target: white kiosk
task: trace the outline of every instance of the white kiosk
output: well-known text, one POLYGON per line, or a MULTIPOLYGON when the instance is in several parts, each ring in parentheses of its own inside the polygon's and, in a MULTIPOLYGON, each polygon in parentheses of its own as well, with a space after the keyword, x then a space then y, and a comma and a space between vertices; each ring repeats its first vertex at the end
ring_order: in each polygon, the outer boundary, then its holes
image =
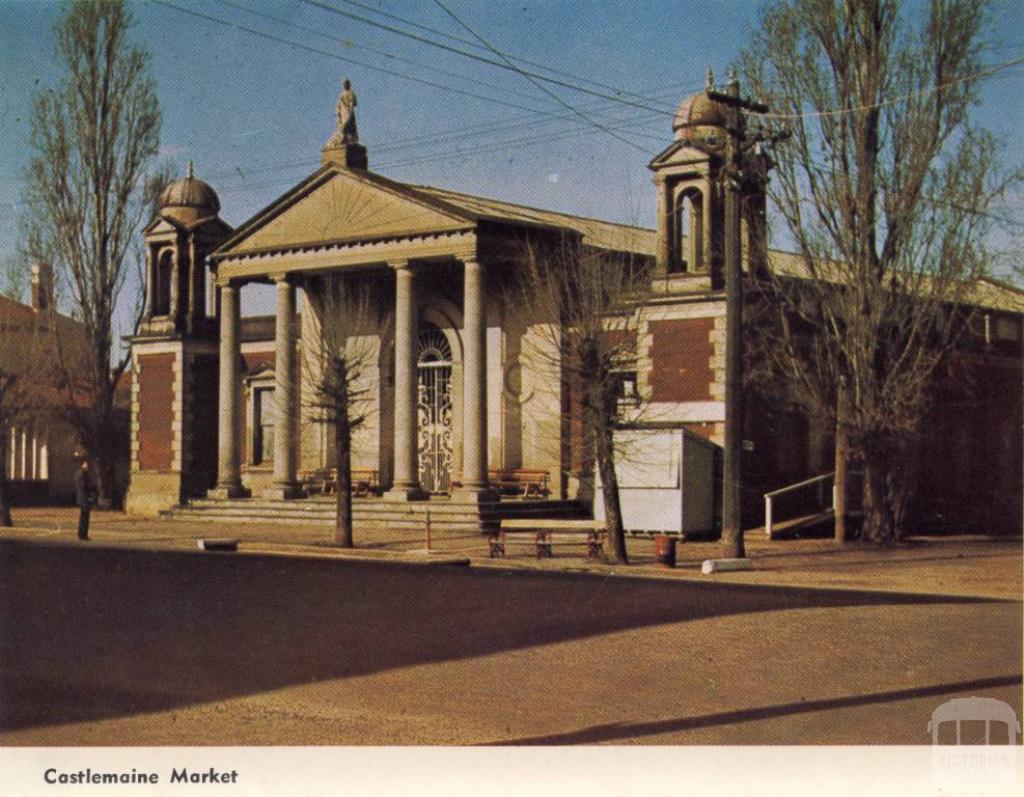
MULTIPOLYGON (((616 468, 624 527, 627 533, 638 534, 704 535, 713 532, 715 511, 715 462, 718 446, 683 428, 637 428, 615 430, 616 468)), ((598 477, 593 510, 595 520, 604 520, 603 488, 598 477)))

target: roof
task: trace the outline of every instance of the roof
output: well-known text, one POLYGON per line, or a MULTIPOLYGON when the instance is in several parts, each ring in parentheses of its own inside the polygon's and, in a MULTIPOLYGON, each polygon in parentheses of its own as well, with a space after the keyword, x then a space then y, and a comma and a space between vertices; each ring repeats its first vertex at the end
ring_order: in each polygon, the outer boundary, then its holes
POLYGON ((314 242, 307 231, 298 233, 294 242, 284 243, 277 235, 270 247, 254 247, 254 243, 270 225, 335 177, 344 177, 349 184, 362 186, 366 190, 375 190, 423 210, 427 214, 416 220, 417 225, 440 225, 447 229, 468 229, 482 221, 487 221, 575 231, 583 235, 583 243, 600 248, 654 256, 656 234, 653 230, 519 205, 498 200, 432 187, 402 183, 365 170, 348 169, 329 162, 243 223, 214 253, 215 260, 250 250, 292 248, 313 244, 340 243, 356 239, 351 234, 362 222, 364 230, 376 230, 375 234, 393 236, 396 231, 381 225, 379 212, 368 225, 365 218, 354 218, 355 212, 367 206, 365 194, 359 196, 360 208, 356 208, 348 215, 333 212, 334 205, 328 207, 337 230, 328 232, 321 223, 321 237, 314 242))
POLYGON ((583 242, 594 247, 654 256, 656 244, 656 231, 651 229, 530 207, 484 197, 428 186, 408 186, 413 190, 441 200, 477 217, 495 221, 537 225, 574 230, 583 236, 583 242))
MULTIPOLYGON (((352 184, 371 190, 376 189, 435 214, 424 223, 432 224, 443 218, 445 224, 471 226, 481 221, 575 231, 580 234, 584 244, 596 248, 655 257, 657 233, 652 229, 537 208, 442 188, 402 183, 366 170, 345 168, 328 162, 240 226, 214 253, 216 259, 247 253, 246 241, 334 177, 343 177, 352 184)), ((1024 314, 1024 291, 989 277, 977 283, 968 301, 976 306, 1024 314)), ((773 269, 782 275, 806 279, 808 275, 799 254, 770 249, 768 257, 773 269)), ((288 243, 277 241, 270 248, 301 248, 312 242, 296 240, 288 243)), ((350 238, 328 237, 316 244, 346 241, 350 238)))
MULTIPOLYGON (((985 276, 976 280, 962 300, 966 304, 980 308, 1024 314, 1024 290, 993 277, 985 276)), ((772 270, 779 275, 801 279, 808 279, 808 275, 801 256, 795 253, 778 250, 769 250, 768 259, 772 270)))

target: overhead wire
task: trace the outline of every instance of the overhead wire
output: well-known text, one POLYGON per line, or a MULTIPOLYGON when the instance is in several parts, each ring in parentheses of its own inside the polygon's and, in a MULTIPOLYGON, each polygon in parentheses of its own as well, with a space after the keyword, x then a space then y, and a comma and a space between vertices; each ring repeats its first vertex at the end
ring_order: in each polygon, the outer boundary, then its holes
POLYGON ((497 98, 460 89, 354 59, 329 51, 297 42, 243 25, 233 21, 224 19, 178 5, 168 0, 149 0, 154 4, 165 7, 230 28, 234 28, 241 31, 300 50, 326 56, 342 62, 351 64, 409 81, 439 89, 455 94, 523 111, 545 115, 553 115, 555 111, 548 111, 502 100, 497 98))
MULTIPOLYGON (((511 56, 515 62, 532 66, 542 69, 548 72, 572 79, 580 83, 584 83, 635 98, 657 102, 657 98, 649 94, 632 92, 582 76, 578 75, 538 62, 530 60, 519 55, 511 56)), ((475 41, 461 37, 417 23, 405 17, 383 11, 356 0, 339 0, 347 5, 357 7, 415 28, 479 49, 488 49, 475 41)))
POLYGON ((365 51, 389 60, 400 62, 422 69, 438 73, 455 79, 473 82, 474 84, 517 95, 529 99, 534 99, 532 94, 501 86, 451 71, 412 60, 388 51, 360 44, 351 39, 347 39, 287 20, 282 20, 270 14, 255 10, 233 0, 216 0, 221 4, 278 24, 294 28, 299 31, 338 43, 344 46, 365 51))
POLYGON ((563 99, 528 72, 516 66, 504 52, 500 51, 447 7, 441 0, 433 0, 441 9, 489 50, 502 59, 507 66, 523 77, 545 94, 582 119, 611 137, 633 148, 646 153, 647 149, 618 134, 563 99))
POLYGON ((564 80, 549 77, 533 71, 523 69, 455 47, 355 14, 343 10, 321 0, 302 0, 305 4, 375 27, 379 28, 427 45, 470 59, 506 70, 516 72, 521 75, 528 75, 538 80, 575 91, 644 110, 666 114, 674 114, 674 108, 654 107, 648 103, 633 101, 620 96, 590 89, 564 80))

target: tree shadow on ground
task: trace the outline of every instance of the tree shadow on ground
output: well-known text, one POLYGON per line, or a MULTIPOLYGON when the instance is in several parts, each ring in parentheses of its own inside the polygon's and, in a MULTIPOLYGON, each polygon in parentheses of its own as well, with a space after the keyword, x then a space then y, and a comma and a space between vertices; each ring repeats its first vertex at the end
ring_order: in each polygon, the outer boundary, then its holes
POLYGON ((776 718, 792 715, 860 706, 887 703, 917 698, 932 697, 1003 686, 1020 686, 1024 677, 1019 673, 1011 675, 937 684, 929 686, 814 700, 805 700, 783 704, 640 723, 612 723, 592 726, 564 733, 497 741, 482 746, 578 745, 627 740, 710 727, 776 718))
POLYGON ((138 550, 2 541, 0 555, 0 729, 7 730, 135 714, 257 693, 290 685, 355 676, 399 667, 478 656, 647 626, 741 613, 841 606, 976 603, 1001 602, 974 598, 803 589, 558 573, 191 552, 138 550))

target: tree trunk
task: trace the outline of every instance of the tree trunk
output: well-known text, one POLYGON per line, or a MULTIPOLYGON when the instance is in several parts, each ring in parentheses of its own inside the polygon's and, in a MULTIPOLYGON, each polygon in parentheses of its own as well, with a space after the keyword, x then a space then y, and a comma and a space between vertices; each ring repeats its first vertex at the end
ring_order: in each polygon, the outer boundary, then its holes
POLYGON ((849 446, 847 433, 843 424, 837 421, 835 432, 834 491, 833 495, 835 527, 834 538, 835 543, 844 544, 848 540, 847 521, 847 501, 848 481, 847 477, 849 453, 849 446))
POLYGON ((93 461, 95 462, 97 478, 97 508, 109 510, 116 506, 117 483, 117 453, 108 447, 99 446, 93 454, 93 461))
POLYGON ((336 509, 334 541, 340 548, 354 548, 352 512, 351 446, 351 436, 346 416, 342 415, 334 425, 335 435, 334 439, 336 466, 336 509))
POLYGON ((863 539, 881 544, 891 540, 893 536, 893 520, 887 483, 888 465, 885 452, 873 447, 865 449, 863 465, 863 539))
POLYGON ((608 561, 614 563, 628 564, 628 559, 625 542, 625 535, 621 510, 617 477, 614 458, 613 430, 606 422, 597 435, 597 463, 601 479, 603 504, 605 515, 605 525, 609 546, 608 561))
MULTIPOLYGON (((10 488, 7 472, 6 461, 6 451, 0 450, 0 527, 9 527, 13 526, 9 502, 10 488)), ((5 435, 1 438, 6 441, 9 438, 5 435)))
POLYGON ((835 528, 834 533, 834 541, 839 544, 845 543, 848 538, 847 520, 848 516, 848 479, 849 441, 846 423, 847 391, 845 377, 840 377, 836 405, 833 504, 835 528))

